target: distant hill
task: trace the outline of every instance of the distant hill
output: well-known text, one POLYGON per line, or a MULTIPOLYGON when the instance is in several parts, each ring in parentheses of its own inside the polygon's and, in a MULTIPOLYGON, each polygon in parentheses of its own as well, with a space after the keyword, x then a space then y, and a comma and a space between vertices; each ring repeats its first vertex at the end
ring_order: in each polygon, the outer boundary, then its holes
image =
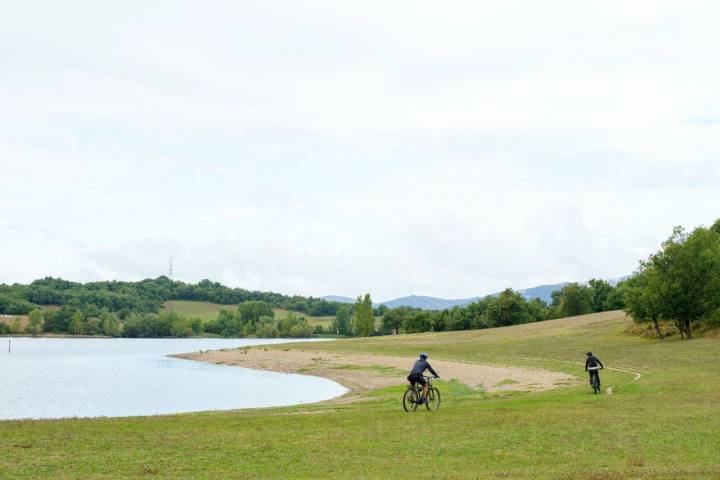
MULTIPOLYGON (((428 310, 439 310, 448 309, 457 306, 464 307, 486 296, 497 296, 501 292, 497 292, 488 295, 472 297, 460 299, 448 299, 426 296, 413 295, 382 302, 386 306, 392 308, 403 306, 428 310)), ((548 303, 552 301, 551 293, 561 289, 570 282, 565 282, 557 284, 544 285, 518 290, 526 299, 539 298, 548 303)), ((346 297, 335 297, 338 298, 348 298, 346 297)), ((354 300, 349 299, 351 303, 354 300)))
POLYGON ((477 300, 482 297, 475 297, 463 299, 445 299, 433 297, 410 295, 412 296, 403 297, 381 303, 388 307, 393 308, 404 306, 429 310, 441 310, 451 308, 455 306, 465 306, 477 300))
POLYGON ((552 303, 552 299, 551 294, 555 291, 561 290, 564 286, 568 285, 569 282, 563 282, 563 283, 547 285, 543 285, 521 290, 518 291, 527 299, 538 298, 548 303, 552 303))
POLYGON ((320 298, 322 298, 322 299, 330 302, 345 303, 351 304, 355 302, 355 299, 354 299, 350 297, 335 295, 328 295, 320 298))
MULTIPOLYGON (((497 292, 486 295, 459 299, 447 299, 427 296, 413 295, 398 298, 379 303, 390 308, 394 308, 404 306, 428 310, 440 310, 447 309, 457 306, 463 307, 487 296, 497 296, 501 292, 497 292)), ((561 282, 563 283, 543 285, 522 289, 516 290, 528 300, 538 298, 549 304, 552 302, 552 293, 560 290, 571 282, 561 282)), ((325 300, 342 303, 354 303, 355 299, 349 297, 334 295, 330 295, 321 298, 325 300)), ((630 275, 607 280, 612 285, 616 285, 619 281, 626 280, 630 275)))
MULTIPOLYGON (((425 296, 412 295, 387 301, 381 303, 388 307, 393 308, 404 306, 429 310, 441 310, 451 308, 455 306, 466 306, 480 299, 486 297, 484 296, 479 296, 460 299, 447 299, 425 296)), ((527 299, 539 298, 548 303, 552 302, 551 293, 561 289, 569 282, 564 282, 559 284, 543 285, 517 291, 527 299)), ((486 296, 495 296, 499 295, 499 291, 486 296)))

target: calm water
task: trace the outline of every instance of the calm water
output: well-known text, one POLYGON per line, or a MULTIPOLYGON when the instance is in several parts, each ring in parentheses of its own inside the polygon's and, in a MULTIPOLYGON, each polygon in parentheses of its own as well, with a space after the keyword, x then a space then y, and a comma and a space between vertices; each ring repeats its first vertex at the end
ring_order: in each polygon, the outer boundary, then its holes
POLYGON ((290 340, 211 339, 94 339, 12 338, 12 352, 8 353, 7 337, 0 339, 0 419, 124 416, 164 414, 197 411, 290 405, 325 400, 345 393, 346 389, 334 382, 316 377, 260 371, 171 358, 165 355, 193 351, 285 342, 290 340))

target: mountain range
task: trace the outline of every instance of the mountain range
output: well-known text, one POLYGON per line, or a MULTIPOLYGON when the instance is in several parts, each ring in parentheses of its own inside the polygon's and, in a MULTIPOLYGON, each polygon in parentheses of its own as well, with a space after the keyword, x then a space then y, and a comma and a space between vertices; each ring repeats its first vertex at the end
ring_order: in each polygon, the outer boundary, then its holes
MULTIPOLYGON (((488 295, 472 297, 460 299, 448 299, 426 296, 412 295, 398 298, 382 302, 376 305, 384 305, 390 308, 394 308, 404 306, 429 310, 441 310, 451 308, 455 306, 465 306, 487 296, 494 296, 499 295, 500 291, 488 295)), ((563 282, 555 284, 542 285, 524 289, 516 290, 528 300, 538 298, 548 303, 552 302, 552 292, 560 290, 570 282, 563 282)), ((321 298, 330 301, 345 303, 354 303, 356 300, 350 297, 335 295, 329 295, 321 298)), ((607 280, 610 284, 615 285, 620 281, 627 279, 629 275, 617 278, 607 280)))

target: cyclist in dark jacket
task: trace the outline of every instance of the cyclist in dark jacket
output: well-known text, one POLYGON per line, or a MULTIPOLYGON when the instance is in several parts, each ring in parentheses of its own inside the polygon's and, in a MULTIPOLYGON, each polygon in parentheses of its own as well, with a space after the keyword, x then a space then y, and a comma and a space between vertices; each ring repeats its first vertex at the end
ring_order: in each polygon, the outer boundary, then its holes
POLYGON ((428 369, 435 378, 439 378, 439 376, 430 365, 427 361, 428 357, 427 353, 421 353, 419 357, 415 362, 407 378, 411 385, 415 383, 418 383, 423 386, 423 396, 421 400, 424 404, 427 402, 428 392, 428 388, 427 382, 423 376, 424 371, 428 369))
POLYGON ((599 369, 604 369, 602 362, 590 352, 587 352, 586 355, 587 355, 585 367, 585 371, 589 373, 590 385, 593 385, 593 376, 597 377, 598 385, 600 385, 599 369))

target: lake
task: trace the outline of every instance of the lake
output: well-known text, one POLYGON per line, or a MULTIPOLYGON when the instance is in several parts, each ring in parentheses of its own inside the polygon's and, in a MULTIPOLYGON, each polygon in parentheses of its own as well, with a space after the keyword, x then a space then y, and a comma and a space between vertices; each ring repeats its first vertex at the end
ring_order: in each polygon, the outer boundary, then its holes
POLYGON ((16 337, 11 339, 11 353, 8 353, 8 338, 3 336, 0 340, 0 419, 46 418, 153 415, 212 410, 281 406, 321 401, 341 395, 347 391, 343 386, 326 379, 302 375, 261 371, 166 357, 171 354, 246 346, 290 342, 294 340, 254 339, 139 339, 43 338, 16 337))

